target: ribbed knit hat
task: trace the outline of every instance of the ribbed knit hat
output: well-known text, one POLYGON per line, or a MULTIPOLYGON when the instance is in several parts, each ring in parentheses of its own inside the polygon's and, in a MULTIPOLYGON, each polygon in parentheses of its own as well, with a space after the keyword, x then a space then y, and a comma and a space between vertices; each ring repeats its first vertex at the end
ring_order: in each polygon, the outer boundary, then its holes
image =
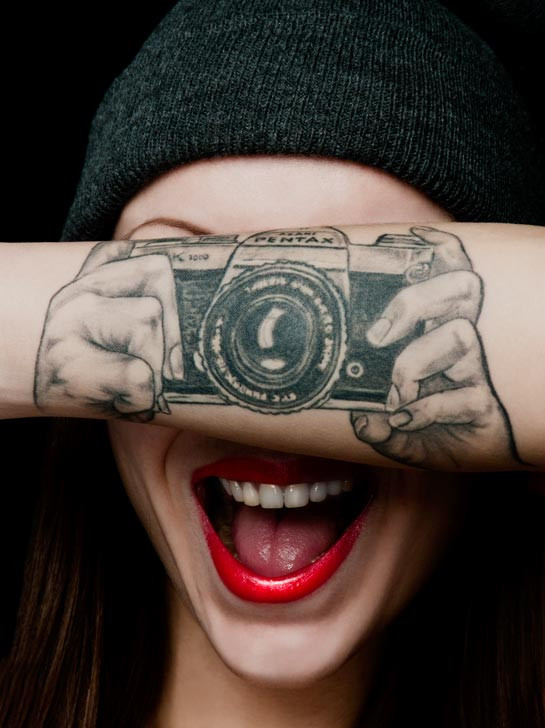
POLYGON ((436 0, 182 0, 167 15, 126 70, 113 82, 93 121, 83 174, 63 232, 63 240, 110 239, 122 207, 138 190, 161 173, 192 160, 226 155, 297 154, 343 158, 378 167, 417 187, 460 220, 545 224, 545 170, 538 138, 508 76, 488 45, 436 0))

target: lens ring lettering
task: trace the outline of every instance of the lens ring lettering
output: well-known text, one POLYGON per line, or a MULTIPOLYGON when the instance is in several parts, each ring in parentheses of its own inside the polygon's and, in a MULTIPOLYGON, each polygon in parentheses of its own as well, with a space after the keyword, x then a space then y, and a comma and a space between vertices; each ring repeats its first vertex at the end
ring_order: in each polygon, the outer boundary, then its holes
POLYGON ((309 265, 301 263, 280 262, 244 272, 218 292, 203 322, 201 330, 200 347, 207 372, 223 398, 232 403, 262 412, 285 413, 316 406, 326 399, 338 377, 346 346, 346 327, 345 306, 341 294, 323 272, 309 265), (279 368, 263 366, 264 357, 258 341, 259 326, 274 305, 284 313, 277 318, 274 344, 277 348, 275 357, 267 355, 269 360, 285 358, 287 364, 279 368))

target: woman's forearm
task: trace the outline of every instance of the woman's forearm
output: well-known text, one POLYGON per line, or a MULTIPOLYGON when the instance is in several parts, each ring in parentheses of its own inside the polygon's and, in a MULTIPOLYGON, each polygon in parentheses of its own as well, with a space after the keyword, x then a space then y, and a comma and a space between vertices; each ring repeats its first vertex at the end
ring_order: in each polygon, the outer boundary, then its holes
POLYGON ((83 262, 94 246, 94 242, 60 243, 15 242, 0 244, 0 419, 38 416, 42 414, 37 408, 34 400, 33 391, 37 350, 43 330, 45 317, 52 296, 76 276, 83 262))
POLYGON ((8 243, 0 245, 0 336, 0 415, 5 418, 41 415, 114 418, 196 429, 210 435, 273 449, 296 451, 370 463, 412 465, 442 469, 497 469, 545 465, 545 326, 545 230, 527 225, 444 223, 439 230, 400 225, 331 227, 149 242, 67 243, 8 243))

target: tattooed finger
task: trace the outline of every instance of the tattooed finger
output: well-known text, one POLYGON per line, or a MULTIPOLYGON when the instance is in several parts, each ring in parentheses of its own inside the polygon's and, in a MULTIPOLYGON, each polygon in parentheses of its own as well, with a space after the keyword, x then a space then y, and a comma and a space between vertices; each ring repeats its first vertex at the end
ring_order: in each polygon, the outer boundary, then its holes
POLYGON ((432 275, 436 275, 455 270, 472 270, 472 264, 459 237, 451 233, 424 226, 415 226, 411 228, 411 232, 417 236, 424 242, 434 246, 434 257, 432 265, 432 275))
POLYGON ((93 248, 84 262, 76 278, 78 279, 94 270, 100 266, 107 263, 128 258, 135 245, 134 241, 106 241, 98 244, 93 248))
POLYGON ((390 345, 414 332, 418 324, 424 321, 431 322, 434 327, 453 319, 465 318, 474 323, 478 320, 482 301, 482 287, 481 278, 471 271, 456 271, 443 274, 401 290, 392 300, 381 314, 379 320, 367 331, 367 340, 374 346, 381 347, 390 345), (388 325, 382 324, 385 320, 388 325))
POLYGON ((388 421, 388 414, 383 412, 360 412, 356 411, 351 413, 351 422, 355 433, 358 438, 363 441, 370 444, 382 443, 388 440, 391 434, 391 427, 388 421))
POLYGON ((419 398, 421 382, 437 374, 445 374, 451 385, 476 385, 486 381, 482 358, 480 342, 475 329, 471 323, 464 319, 455 319, 427 333, 410 343, 401 353, 395 362, 392 374, 392 384, 387 401, 387 409, 393 411, 419 398))
POLYGON ((50 359, 44 366, 36 385, 35 393, 37 405, 45 411, 67 401, 72 403, 77 407, 84 407, 92 413, 113 416, 121 414, 136 413, 153 410, 155 402, 153 373, 148 364, 141 359, 87 345, 81 348, 76 356, 64 357, 63 363, 56 357, 50 359))
POLYGON ((406 431, 416 431, 434 424, 452 425, 457 424, 471 425, 476 419, 481 417, 491 402, 488 388, 475 386, 449 390, 432 394, 405 406, 389 417, 388 422, 392 427, 406 431))
POLYGON ((163 255, 148 255, 119 261, 103 266, 81 279, 78 284, 84 288, 107 298, 122 297, 132 298, 136 300, 140 297, 155 297, 162 306, 162 322, 165 350, 164 366, 165 376, 169 379, 183 378, 181 335, 177 309, 175 286, 171 267, 167 257, 163 255))

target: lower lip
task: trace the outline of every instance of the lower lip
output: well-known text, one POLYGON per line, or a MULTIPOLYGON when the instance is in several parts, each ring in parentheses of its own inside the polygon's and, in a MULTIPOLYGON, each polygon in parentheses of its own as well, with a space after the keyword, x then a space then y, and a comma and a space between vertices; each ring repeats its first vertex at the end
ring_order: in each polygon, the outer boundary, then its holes
POLYGON ((203 530, 214 565, 220 578, 225 586, 239 598, 256 603, 285 603, 294 601, 307 596, 325 584, 333 575, 348 556, 363 527, 371 500, 366 506, 364 510, 347 529, 336 543, 317 561, 286 576, 266 577, 257 574, 237 561, 221 541, 202 506, 198 497, 196 497, 203 530))

